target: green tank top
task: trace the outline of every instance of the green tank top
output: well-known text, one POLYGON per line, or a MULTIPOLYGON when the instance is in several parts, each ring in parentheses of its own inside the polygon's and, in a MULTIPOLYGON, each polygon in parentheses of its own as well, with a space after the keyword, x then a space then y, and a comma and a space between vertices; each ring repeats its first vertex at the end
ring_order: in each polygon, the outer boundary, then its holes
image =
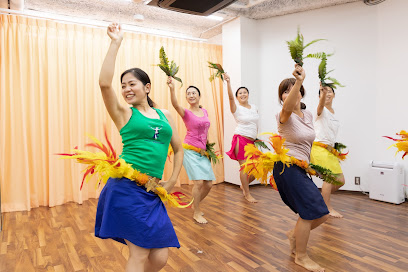
POLYGON ((132 111, 132 116, 126 125, 119 131, 122 138, 123 148, 122 154, 119 156, 123 159, 134 168, 145 174, 161 179, 163 174, 164 167, 167 157, 168 149, 172 134, 172 129, 165 115, 159 110, 154 108, 160 117, 160 119, 153 119, 146 117, 135 108, 131 107, 132 111))

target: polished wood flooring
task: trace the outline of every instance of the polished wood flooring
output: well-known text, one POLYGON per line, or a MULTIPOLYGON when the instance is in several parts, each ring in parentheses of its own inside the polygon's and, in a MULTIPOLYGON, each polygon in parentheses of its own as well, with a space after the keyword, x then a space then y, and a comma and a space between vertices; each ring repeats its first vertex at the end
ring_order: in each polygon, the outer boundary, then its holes
MULTIPOLYGON (((181 249, 171 249, 168 262, 163 271, 200 271, 204 272, 229 271, 306 271, 294 263, 289 253, 289 247, 285 232, 294 226, 297 218, 282 202, 277 192, 268 187, 257 185, 251 187, 251 191, 260 203, 252 204, 245 201, 238 186, 223 183, 214 186, 208 197, 203 203, 203 209, 209 222, 206 226, 192 221, 192 209, 183 209, 169 208, 168 210, 181 244, 181 249)), ((0 271, 23 271, 124 271, 128 252, 127 247, 114 241, 95 238, 93 234, 94 222, 97 200, 93 198, 81 205, 70 203, 51 208, 42 207, 26 212, 4 213, 4 228, 0 235, 0 271)), ((397 205, 375 201, 358 192, 338 192, 332 196, 333 204, 345 217, 341 219, 330 219, 324 224, 312 232, 309 244, 309 255, 328 271, 369 271, 404 272, 408 271, 408 203, 397 205)), ((184 185, 176 190, 190 194, 192 186, 184 185)))

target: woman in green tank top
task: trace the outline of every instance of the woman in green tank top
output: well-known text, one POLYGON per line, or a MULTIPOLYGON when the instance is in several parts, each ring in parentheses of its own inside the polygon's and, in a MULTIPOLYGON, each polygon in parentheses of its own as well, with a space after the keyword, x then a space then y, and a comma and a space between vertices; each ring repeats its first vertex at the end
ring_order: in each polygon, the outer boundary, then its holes
MULTIPOLYGON (((124 99, 132 107, 126 107, 120 104, 112 86, 116 56, 123 38, 123 33, 119 24, 111 24, 108 28, 107 34, 111 39, 111 43, 101 69, 99 82, 104 102, 109 114, 120 133, 123 143, 123 152, 120 156, 135 169, 159 180, 161 179, 170 143, 174 151, 173 172, 169 180, 160 183, 168 191, 172 190, 181 169, 183 157, 182 145, 172 118, 168 111, 153 108, 154 103, 149 97, 151 85, 148 75, 140 69, 136 68, 127 70, 121 75, 122 93, 124 99)), ((128 245, 130 254, 125 271, 158 271, 165 266, 168 256, 168 247, 180 247, 178 240, 164 205, 158 196, 152 192, 147 192, 145 188, 126 178, 116 179, 110 178, 101 193, 98 204, 95 228, 95 235, 103 239, 110 238, 128 245)))

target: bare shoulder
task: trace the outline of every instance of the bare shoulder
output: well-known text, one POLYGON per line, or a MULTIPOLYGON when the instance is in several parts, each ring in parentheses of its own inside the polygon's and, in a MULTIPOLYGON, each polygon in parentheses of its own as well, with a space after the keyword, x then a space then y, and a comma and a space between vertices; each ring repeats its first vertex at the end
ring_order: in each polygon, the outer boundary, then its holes
POLYGON ((167 116, 171 116, 170 112, 168 111, 170 110, 164 109, 160 109, 161 113, 162 111, 164 115, 165 114, 167 116))
POLYGON ((171 119, 172 117, 172 116, 169 110, 165 109, 160 109, 161 112, 165 115, 167 119, 171 119))

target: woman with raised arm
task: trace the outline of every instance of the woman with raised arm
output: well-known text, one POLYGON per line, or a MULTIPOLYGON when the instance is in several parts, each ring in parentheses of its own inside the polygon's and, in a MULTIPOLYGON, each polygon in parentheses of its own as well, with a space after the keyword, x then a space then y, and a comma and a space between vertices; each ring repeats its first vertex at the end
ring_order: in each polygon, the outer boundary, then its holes
MULTIPOLYGON (((244 147, 248 144, 254 144, 256 138, 258 133, 258 124, 259 116, 257 106, 248 103, 249 91, 246 87, 241 87, 237 89, 235 96, 238 101, 237 105, 232 91, 229 74, 225 74, 224 77, 227 83, 229 102, 231 112, 236 120, 237 124, 232 141, 231 150, 225 153, 232 159, 237 161, 241 166, 246 160, 244 147)), ((243 192, 245 199, 250 202, 258 202, 249 192, 249 184, 255 179, 253 176, 249 176, 242 171, 240 173, 241 188, 243 192)))
POLYGON ((310 231, 318 226, 327 220, 329 211, 318 188, 307 174, 304 168, 309 162, 310 153, 313 142, 315 138, 315 133, 313 125, 313 118, 311 112, 307 111, 305 105, 300 101, 306 92, 302 85, 305 75, 305 71, 300 65, 296 64, 293 74, 295 78, 289 78, 282 81, 279 87, 279 99, 283 104, 282 109, 276 116, 279 134, 286 139, 285 145, 289 150, 287 155, 293 157, 299 161, 299 165, 293 164, 289 167, 284 167, 282 162, 276 163, 273 170, 273 175, 281 197, 284 203, 296 213, 300 214, 295 227, 287 233, 290 243, 292 253, 295 254, 295 263, 310 271, 326 271, 316 263, 310 259, 307 253, 307 247, 310 231))
POLYGON ((327 149, 334 149, 340 123, 336 117, 332 105, 335 94, 334 89, 329 86, 324 87, 320 84, 319 97, 320 97, 317 109, 317 115, 314 124, 316 132, 316 136, 315 143, 312 148, 311 155, 311 162, 321 166, 330 170, 337 175, 337 181, 342 185, 335 185, 325 182, 323 182, 321 193, 332 217, 340 218, 344 217, 331 206, 330 199, 331 193, 335 192, 346 182, 340 165, 339 159, 327 149), (325 145, 329 148, 324 148, 325 145))
MULTIPOLYGON (((123 33, 119 24, 111 24, 106 32, 111 39, 111 43, 101 69, 99 83, 105 105, 122 138, 123 150, 121 157, 135 169, 149 176, 149 181, 158 182, 162 177, 168 149, 170 143, 174 151, 174 163, 173 172, 169 180, 159 183, 168 191, 172 190, 182 166, 183 154, 182 146, 172 118, 167 110, 160 110, 153 107, 155 103, 148 97, 151 90, 151 83, 147 74, 139 68, 134 68, 124 71, 121 76, 122 92, 123 97, 130 107, 123 106, 119 103, 112 85, 116 57, 123 38, 123 33)), ((177 237, 164 205, 158 195, 152 192, 148 192, 146 188, 127 178, 110 178, 102 191, 98 203, 95 228, 95 236, 103 239, 110 238, 128 245, 129 249, 129 257, 126 267, 126 271, 158 271, 165 266, 168 256, 168 247, 180 247, 177 237)))
POLYGON ((184 108, 178 103, 175 92, 174 80, 169 76, 167 83, 169 87, 171 96, 171 103, 181 117, 187 129, 187 133, 183 142, 184 156, 183 165, 190 180, 194 181, 193 192, 193 196, 194 200, 193 204, 194 210, 193 218, 199 223, 205 224, 208 221, 203 217, 203 213, 201 210, 200 204, 210 191, 212 186, 212 182, 215 178, 210 161, 204 154, 206 148, 206 144, 208 140, 208 131, 210 126, 210 122, 207 111, 199 105, 201 94, 199 89, 194 86, 189 86, 186 90, 186 99, 189 104, 189 109, 184 108))

